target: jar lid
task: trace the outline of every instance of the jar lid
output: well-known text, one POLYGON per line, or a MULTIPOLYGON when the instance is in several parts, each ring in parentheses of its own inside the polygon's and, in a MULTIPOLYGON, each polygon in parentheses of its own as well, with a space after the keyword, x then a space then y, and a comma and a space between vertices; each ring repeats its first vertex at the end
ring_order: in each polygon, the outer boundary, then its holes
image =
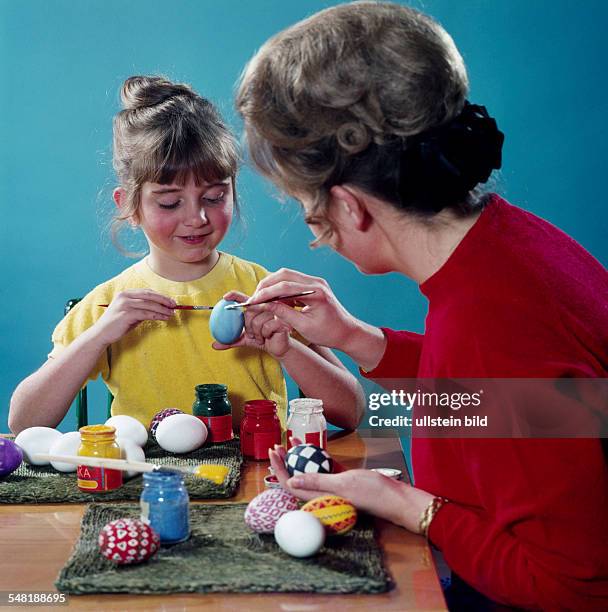
POLYGON ((168 484, 173 483, 177 484, 183 482, 183 473, 177 470, 172 470, 168 468, 164 468, 161 470, 156 470, 143 473, 143 481, 150 481, 156 483, 163 483, 168 484))
POLYGON ((290 412, 293 412, 302 414, 323 413, 323 403, 321 399, 309 398, 296 398, 289 401, 290 412))
POLYGON ((80 428, 79 431, 81 435, 89 436, 93 436, 110 437, 114 436, 116 431, 115 427, 106 425, 88 425, 80 428))
POLYGON ((276 413, 277 406, 275 402, 271 400, 260 399, 256 400, 248 400, 244 406, 244 412, 246 415, 257 416, 261 416, 272 415, 276 413))

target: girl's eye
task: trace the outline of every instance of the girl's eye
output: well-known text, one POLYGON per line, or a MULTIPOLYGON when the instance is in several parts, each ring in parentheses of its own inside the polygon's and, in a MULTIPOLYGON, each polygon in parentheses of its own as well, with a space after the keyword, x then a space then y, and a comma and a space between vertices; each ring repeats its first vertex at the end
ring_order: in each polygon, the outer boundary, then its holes
POLYGON ((177 201, 177 202, 169 204, 163 204, 159 203, 159 207, 163 209, 175 209, 179 205, 179 201, 177 201))
POLYGON ((226 193, 222 192, 216 197, 204 197, 205 202, 212 204, 216 204, 221 203, 224 199, 225 194, 226 193))

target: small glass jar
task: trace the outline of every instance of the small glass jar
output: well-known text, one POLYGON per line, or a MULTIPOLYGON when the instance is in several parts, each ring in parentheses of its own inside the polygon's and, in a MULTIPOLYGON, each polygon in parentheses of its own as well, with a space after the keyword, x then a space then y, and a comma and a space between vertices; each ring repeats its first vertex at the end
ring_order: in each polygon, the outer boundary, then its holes
POLYGON ((193 405, 193 415, 203 421, 207 427, 208 431, 208 442, 215 443, 231 440, 234 436, 232 428, 232 407, 227 394, 227 386, 222 384, 200 384, 195 387, 195 401, 193 405))
POLYGON ((282 433, 280 421, 277 415, 277 405, 273 400, 248 400, 244 406, 244 416, 241 423, 240 432, 241 451, 244 457, 256 460, 268 460, 268 450, 276 444, 281 444, 281 437, 282 433))
POLYGON ((150 525, 159 535, 161 544, 172 544, 184 541, 190 536, 189 504, 189 496, 183 480, 183 476, 179 471, 163 470, 144 473, 143 478, 144 488, 140 497, 141 520, 150 525))
MULTIPOLYGON (((121 459, 121 451, 115 440, 115 427, 103 425, 82 426, 79 430, 81 437, 81 444, 77 452, 77 456, 116 459, 121 459)), ((123 486, 123 471, 98 467, 79 465, 77 469, 77 486, 81 491, 92 492, 103 492, 113 490, 123 486)))
POLYGON ((323 412, 323 403, 321 399, 305 398, 299 398, 289 401, 290 413, 287 424, 287 444, 288 448, 293 446, 290 441, 291 437, 299 438, 304 443, 309 443, 324 449, 327 449, 327 424, 323 412))

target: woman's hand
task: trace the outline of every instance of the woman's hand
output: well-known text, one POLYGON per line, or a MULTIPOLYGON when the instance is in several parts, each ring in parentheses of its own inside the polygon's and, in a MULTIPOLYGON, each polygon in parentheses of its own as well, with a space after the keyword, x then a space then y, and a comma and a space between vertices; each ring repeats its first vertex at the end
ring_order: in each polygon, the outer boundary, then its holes
MULTIPOLYGON (((243 333, 237 341, 229 346, 215 341, 212 346, 218 350, 247 346, 265 351, 278 360, 282 359, 290 349, 292 341, 290 335, 291 327, 279 319, 273 314, 267 310, 266 305, 246 307, 244 314, 245 325, 243 333)), ((250 299, 247 295, 237 291, 232 291, 222 296, 227 300, 231 300, 241 303, 250 299)))
POLYGON ((363 368, 370 371, 380 362, 386 347, 386 340, 382 331, 357 319, 342 306, 324 279, 307 275, 293 270, 282 269, 265 277, 258 285, 252 297, 255 301, 313 290, 313 294, 297 298, 296 304, 301 303, 305 305, 301 310, 294 309, 291 304, 275 302, 264 305, 265 311, 270 312, 309 341, 320 346, 339 349, 349 355, 363 368))
POLYGON ((158 320, 165 321, 173 316, 176 303, 170 298, 151 290, 143 289, 134 289, 120 292, 114 298, 109 306, 94 326, 95 334, 99 341, 107 345, 117 341, 129 331, 143 321, 148 320, 158 320))
POLYGON ((271 465, 282 487, 303 500, 309 500, 327 494, 338 495, 347 499, 357 508, 406 528, 415 533, 419 533, 419 521, 426 507, 433 499, 433 495, 370 470, 360 469, 348 470, 330 474, 308 474, 298 475, 290 478, 284 463, 286 452, 283 447, 276 445, 274 449, 269 451, 271 465))

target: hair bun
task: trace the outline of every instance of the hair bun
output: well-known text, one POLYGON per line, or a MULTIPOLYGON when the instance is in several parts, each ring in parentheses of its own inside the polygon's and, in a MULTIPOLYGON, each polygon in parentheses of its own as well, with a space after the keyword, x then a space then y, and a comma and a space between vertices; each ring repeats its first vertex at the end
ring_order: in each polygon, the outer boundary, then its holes
POLYGON ((131 76, 124 82, 120 93, 122 105, 125 110, 134 110, 158 105, 176 96, 180 96, 185 95, 191 97, 195 95, 191 87, 185 84, 178 83, 174 83, 163 77, 159 76, 131 76))

